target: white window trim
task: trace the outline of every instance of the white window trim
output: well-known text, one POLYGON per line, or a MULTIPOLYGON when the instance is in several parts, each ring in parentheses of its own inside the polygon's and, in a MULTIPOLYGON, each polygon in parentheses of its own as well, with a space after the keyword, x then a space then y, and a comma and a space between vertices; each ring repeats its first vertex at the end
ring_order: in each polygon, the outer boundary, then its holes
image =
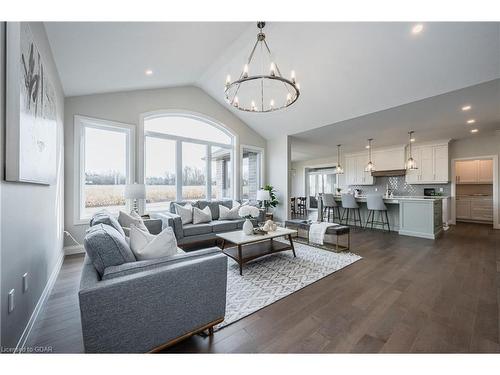
MULTIPOLYGON (((176 200, 182 200, 182 178, 178 178, 182 175, 182 141, 186 142, 207 145, 207 155, 211 146, 216 146, 230 149, 231 153, 232 166, 233 196, 231 199, 238 199, 238 193, 240 189, 237 183, 236 166, 239 161, 235 159, 236 154, 235 150, 239 142, 239 136, 220 122, 206 115, 191 111, 172 109, 167 110, 159 110, 143 113, 140 116, 138 130, 138 181, 145 184, 146 157, 145 156, 145 137, 149 136, 176 141, 176 200), (172 135, 149 131, 145 131, 144 121, 157 117, 182 117, 191 118, 208 124, 222 131, 231 138, 231 144, 224 144, 215 142, 205 141, 199 139, 172 135)), ((207 175, 205 190, 207 200, 211 200, 211 187, 208 179, 211 168, 211 159, 207 157, 206 171, 207 175)), ((144 202, 144 212, 146 208, 146 203, 144 202)))
POLYGON ((240 158, 239 171, 240 169, 239 184, 240 186, 239 191, 239 195, 241 199, 243 195, 243 177, 242 173, 243 167, 243 157, 244 149, 261 153, 259 172, 260 176, 260 182, 259 180, 261 186, 259 188, 263 187, 265 184, 264 179, 265 181, 265 149, 262 147, 251 145, 241 144, 240 147, 240 153, 239 151, 240 158))
POLYGON ((76 115, 74 117, 74 180, 73 199, 73 225, 80 225, 88 224, 89 220, 86 218, 81 218, 81 214, 83 197, 84 157, 84 145, 83 129, 87 127, 93 127, 99 129, 107 129, 118 130, 127 134, 127 146, 128 154, 126 159, 127 165, 127 184, 135 182, 135 165, 136 155, 135 148, 136 142, 135 125, 84 116, 76 115))

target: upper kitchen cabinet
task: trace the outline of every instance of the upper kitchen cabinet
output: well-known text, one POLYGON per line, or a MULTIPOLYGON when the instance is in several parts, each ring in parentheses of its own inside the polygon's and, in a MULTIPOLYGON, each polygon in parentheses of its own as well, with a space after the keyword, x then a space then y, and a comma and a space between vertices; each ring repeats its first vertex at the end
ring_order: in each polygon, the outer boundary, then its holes
POLYGON ((431 144, 421 145, 416 145, 412 146, 412 155, 416 162, 418 169, 407 171, 406 178, 406 182, 409 184, 445 184, 449 182, 449 164, 448 141, 431 144))
POLYGON ((352 154, 350 155, 346 155, 345 170, 346 185, 374 185, 374 178, 370 172, 365 172, 365 167, 368 162, 366 154, 352 154))
MULTIPOLYGON (((367 152, 361 152, 359 153, 347 154, 345 158, 346 160, 345 165, 346 185, 373 185, 376 178, 372 176, 370 172, 365 172, 365 168, 368 161, 368 157, 367 152)), ((372 150, 372 161, 375 167, 375 171, 388 171, 404 169, 405 161, 405 147, 403 146, 384 149, 376 149, 372 150)))
POLYGON ((491 184, 493 181, 493 162, 490 158, 485 160, 461 160, 455 162, 455 182, 458 184, 491 184))

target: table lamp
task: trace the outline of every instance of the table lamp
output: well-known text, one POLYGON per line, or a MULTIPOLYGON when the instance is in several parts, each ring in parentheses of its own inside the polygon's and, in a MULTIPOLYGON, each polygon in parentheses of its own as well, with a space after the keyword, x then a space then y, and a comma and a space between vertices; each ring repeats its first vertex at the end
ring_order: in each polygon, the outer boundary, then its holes
POLYGON ((125 190, 124 195, 125 195, 125 199, 129 199, 133 200, 132 212, 133 211, 138 212, 137 200, 140 199, 145 199, 146 197, 146 189, 144 184, 141 184, 135 183, 133 184, 128 184, 125 186, 125 190))

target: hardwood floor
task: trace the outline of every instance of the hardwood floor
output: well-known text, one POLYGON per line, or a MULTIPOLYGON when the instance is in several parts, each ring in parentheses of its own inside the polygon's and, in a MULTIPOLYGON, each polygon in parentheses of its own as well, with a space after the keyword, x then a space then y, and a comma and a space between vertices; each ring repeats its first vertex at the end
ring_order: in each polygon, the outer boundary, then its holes
MULTIPOLYGON (((386 352, 396 353, 417 352, 441 353, 446 352, 500 352, 499 332, 500 272, 500 231, 496 231, 485 225, 460 223, 435 241, 402 236, 392 233, 356 229, 352 237, 352 251, 361 255, 364 259, 305 288, 219 331, 211 338, 196 336, 171 347, 168 352, 294 353, 339 352, 373 353, 386 352)), ((66 259, 53 291, 30 336, 28 345, 52 346, 54 352, 83 352, 77 295, 82 256, 71 256, 66 259)))

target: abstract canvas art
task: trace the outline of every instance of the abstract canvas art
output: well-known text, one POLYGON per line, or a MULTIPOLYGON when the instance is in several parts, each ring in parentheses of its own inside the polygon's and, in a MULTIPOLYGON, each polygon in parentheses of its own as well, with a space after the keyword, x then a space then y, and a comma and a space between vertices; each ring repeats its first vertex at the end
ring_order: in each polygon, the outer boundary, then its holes
POLYGON ((51 184, 55 181, 56 171, 57 129, 57 107, 55 90, 46 69, 46 65, 35 42, 31 31, 27 23, 8 23, 7 32, 7 125, 6 179, 12 181, 26 182, 44 184, 51 184))

